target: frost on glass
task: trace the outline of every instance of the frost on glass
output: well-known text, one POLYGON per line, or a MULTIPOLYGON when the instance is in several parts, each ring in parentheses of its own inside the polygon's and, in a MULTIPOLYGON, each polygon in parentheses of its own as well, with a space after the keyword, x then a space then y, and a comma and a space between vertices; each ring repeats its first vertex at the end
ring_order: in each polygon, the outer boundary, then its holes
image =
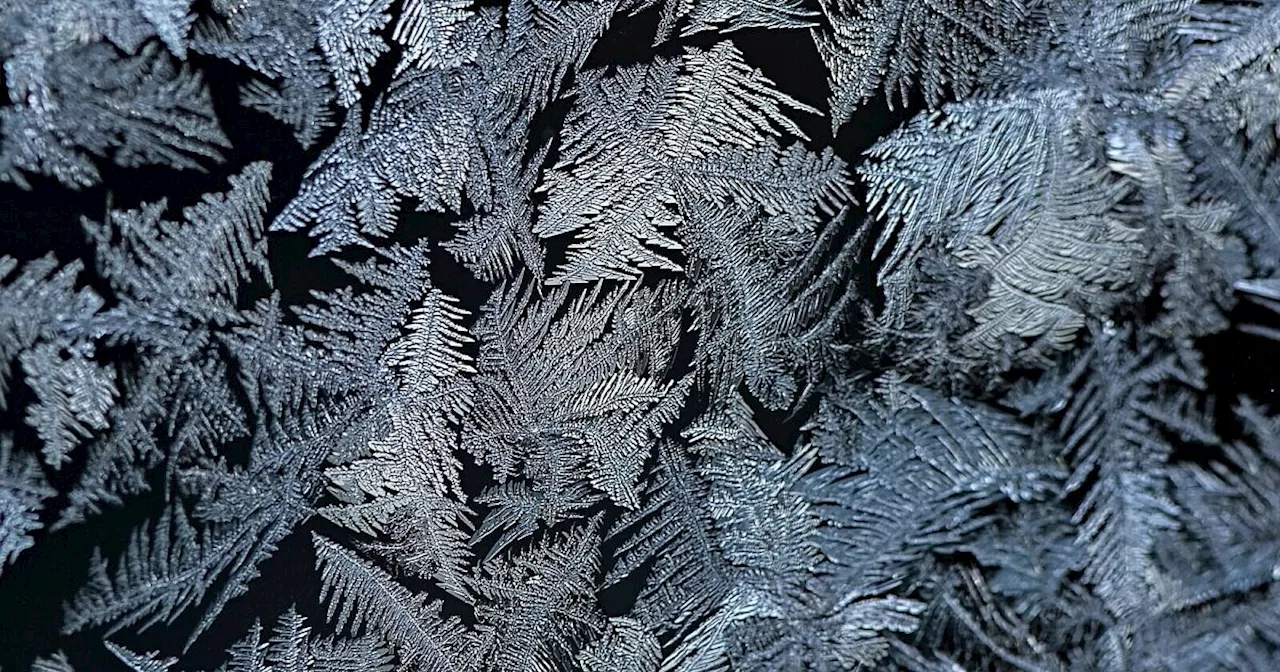
POLYGON ((75 246, 0 253, 0 587, 32 577, 76 530, 90 541, 41 644, 22 663, 39 672, 86 669, 356 672, 369 670, 528 671, 1263 669, 1279 668, 1280 426, 1270 386, 1233 388, 1220 343, 1240 343, 1270 362, 1280 337, 1280 4, 1248 1, 528 0, 340 0, 43 0, 1 3, 0 175, 17 211, 39 193, 109 195, 74 224, 75 246), (201 180, 203 196, 149 181, 146 200, 114 195, 133 173, 201 180), (306 170, 236 139, 255 124, 283 136, 306 170), (859 147, 848 133, 885 106, 907 110, 904 122, 859 147), (807 80, 770 58, 826 68, 807 80), (766 53, 767 38, 800 55, 766 53))

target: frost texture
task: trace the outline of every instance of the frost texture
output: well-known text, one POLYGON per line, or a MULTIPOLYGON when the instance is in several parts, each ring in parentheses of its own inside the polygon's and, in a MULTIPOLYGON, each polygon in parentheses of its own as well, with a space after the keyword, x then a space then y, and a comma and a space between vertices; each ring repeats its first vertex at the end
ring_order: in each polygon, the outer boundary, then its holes
POLYGON ((45 0, 0 4, 0 51, 8 96, 0 108, 0 178, 24 197, 75 190, 108 207, 83 214, 58 252, 0 249, 0 593, 29 595, 61 548, 88 572, 31 613, 61 613, 44 638, 25 637, 10 646, 34 672, 106 669, 254 672, 609 672, 1255 669, 1279 667, 1280 426, 1271 383, 1242 380, 1241 369, 1269 366, 1280 337, 1279 7, 1269 1, 969 2, 678 0, 324 1, 45 0), (823 110, 802 103, 804 82, 768 60, 768 43, 825 64, 831 95, 823 110), (863 148, 830 136, 875 114, 882 101, 916 115, 863 148), (230 146, 246 130, 294 137, 305 172, 255 146, 230 146), (207 170, 193 197, 145 176, 207 170), (210 640, 231 646, 209 662, 210 640))

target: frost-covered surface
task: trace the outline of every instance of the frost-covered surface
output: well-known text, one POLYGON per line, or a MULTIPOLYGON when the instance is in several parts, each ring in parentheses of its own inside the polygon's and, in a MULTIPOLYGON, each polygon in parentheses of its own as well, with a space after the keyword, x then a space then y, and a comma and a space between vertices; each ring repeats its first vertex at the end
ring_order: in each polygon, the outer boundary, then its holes
POLYGON ((220 659, 228 672, 886 670, 1280 670, 1280 416, 1236 388, 1274 393, 1270 383, 1223 386, 1224 338, 1272 358, 1280 332, 1280 3, 1173 0, 520 0, 499 4, 458 0, 0 0, 0 49, 8 98, 0 108, 0 178, 13 189, 91 189, 120 170, 214 175, 219 186, 201 197, 113 203, 82 217, 83 258, 0 256, 0 591, 43 575, 26 557, 55 558, 76 529, 92 542, 57 617, 23 664, 41 672, 121 669, 148 672, 215 668, 193 655, 210 637, 234 642, 220 659), (745 43, 777 31, 803 43, 827 68, 826 107, 800 102, 745 43), (284 195, 271 160, 236 161, 230 122, 270 125, 313 161, 284 195), (831 137, 886 101, 915 115, 862 152, 831 137), (342 274, 296 292, 310 277, 280 260, 282 241, 307 236, 312 263, 342 274), (235 69, 241 88, 218 99, 205 79, 213 67, 235 69), (263 566, 284 561, 298 594, 274 595, 263 566), (626 32, 630 55, 602 46, 626 32))

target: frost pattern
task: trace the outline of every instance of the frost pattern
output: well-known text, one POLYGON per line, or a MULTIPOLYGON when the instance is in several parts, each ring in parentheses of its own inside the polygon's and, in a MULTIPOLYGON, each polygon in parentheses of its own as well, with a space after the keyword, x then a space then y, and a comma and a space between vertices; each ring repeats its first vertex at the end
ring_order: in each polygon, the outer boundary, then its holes
POLYGON ((1260 1, 897 2, 886 0, 518 0, 503 4, 462 1, 45 0, 0 4, 0 51, 8 96, 0 108, 0 178, 19 190, 114 189, 142 169, 208 171, 209 194, 118 203, 80 218, 85 253, 0 255, 0 590, 33 577, 72 527, 87 533, 86 580, 67 588, 54 642, 25 661, 35 672, 65 672, 110 661, 137 672, 199 669, 206 642, 228 631, 225 672, 887 670, 1270 669, 1277 667, 1280 426, 1272 400, 1237 394, 1214 339, 1270 359, 1280 335, 1279 5, 1260 1), (825 110, 804 105, 752 42, 776 37, 822 58, 832 93, 825 110), (256 147, 230 147, 229 114, 294 137, 309 168, 289 177, 256 147), (918 113, 863 151, 830 137, 876 101, 918 113), (287 256, 292 233, 310 245, 306 262, 287 256), (619 57, 618 41, 641 26, 640 47, 619 57), (213 66, 238 89, 209 90, 213 66), (258 601, 279 583, 289 596, 258 601))

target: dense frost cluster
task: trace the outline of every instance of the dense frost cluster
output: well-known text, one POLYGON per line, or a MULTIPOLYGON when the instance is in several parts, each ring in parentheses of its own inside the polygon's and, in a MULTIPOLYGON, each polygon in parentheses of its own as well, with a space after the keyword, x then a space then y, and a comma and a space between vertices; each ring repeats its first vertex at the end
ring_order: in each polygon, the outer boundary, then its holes
MULTIPOLYGON (((1226 384, 1216 342, 1275 357, 1280 324, 1280 1, 1257 0, 0 0, 0 174, 8 213, 23 213, 25 194, 106 193, 108 204, 68 226, 25 214, 20 228, 62 227, 83 239, 81 259, 6 249, 0 255, 0 595, 37 595, 42 575, 61 604, 38 644, 0 631, 0 649, 23 648, 22 669, 268 672, 667 672, 846 670, 1280 670, 1280 419, 1270 383, 1226 384), (803 103, 779 63, 745 45, 777 34, 812 52, 827 90, 803 103), (150 201, 111 197, 112 177, 140 174, 219 185, 194 199, 152 185, 150 201), (274 159, 229 131, 233 125, 285 136, 310 167, 288 182, 274 159), (863 148, 847 140, 852 126, 893 109, 905 122, 863 148), (66 558, 77 530, 96 547, 60 576, 30 558, 66 558), (280 600, 265 569, 288 546, 283 569, 305 588, 280 600), (283 262, 282 242, 307 236, 310 258, 283 262), (214 662, 196 654, 210 637, 235 642, 214 662), (234 74, 235 92, 210 87, 213 72, 234 74)), ((30 605, 0 603, 15 622, 30 605)))

